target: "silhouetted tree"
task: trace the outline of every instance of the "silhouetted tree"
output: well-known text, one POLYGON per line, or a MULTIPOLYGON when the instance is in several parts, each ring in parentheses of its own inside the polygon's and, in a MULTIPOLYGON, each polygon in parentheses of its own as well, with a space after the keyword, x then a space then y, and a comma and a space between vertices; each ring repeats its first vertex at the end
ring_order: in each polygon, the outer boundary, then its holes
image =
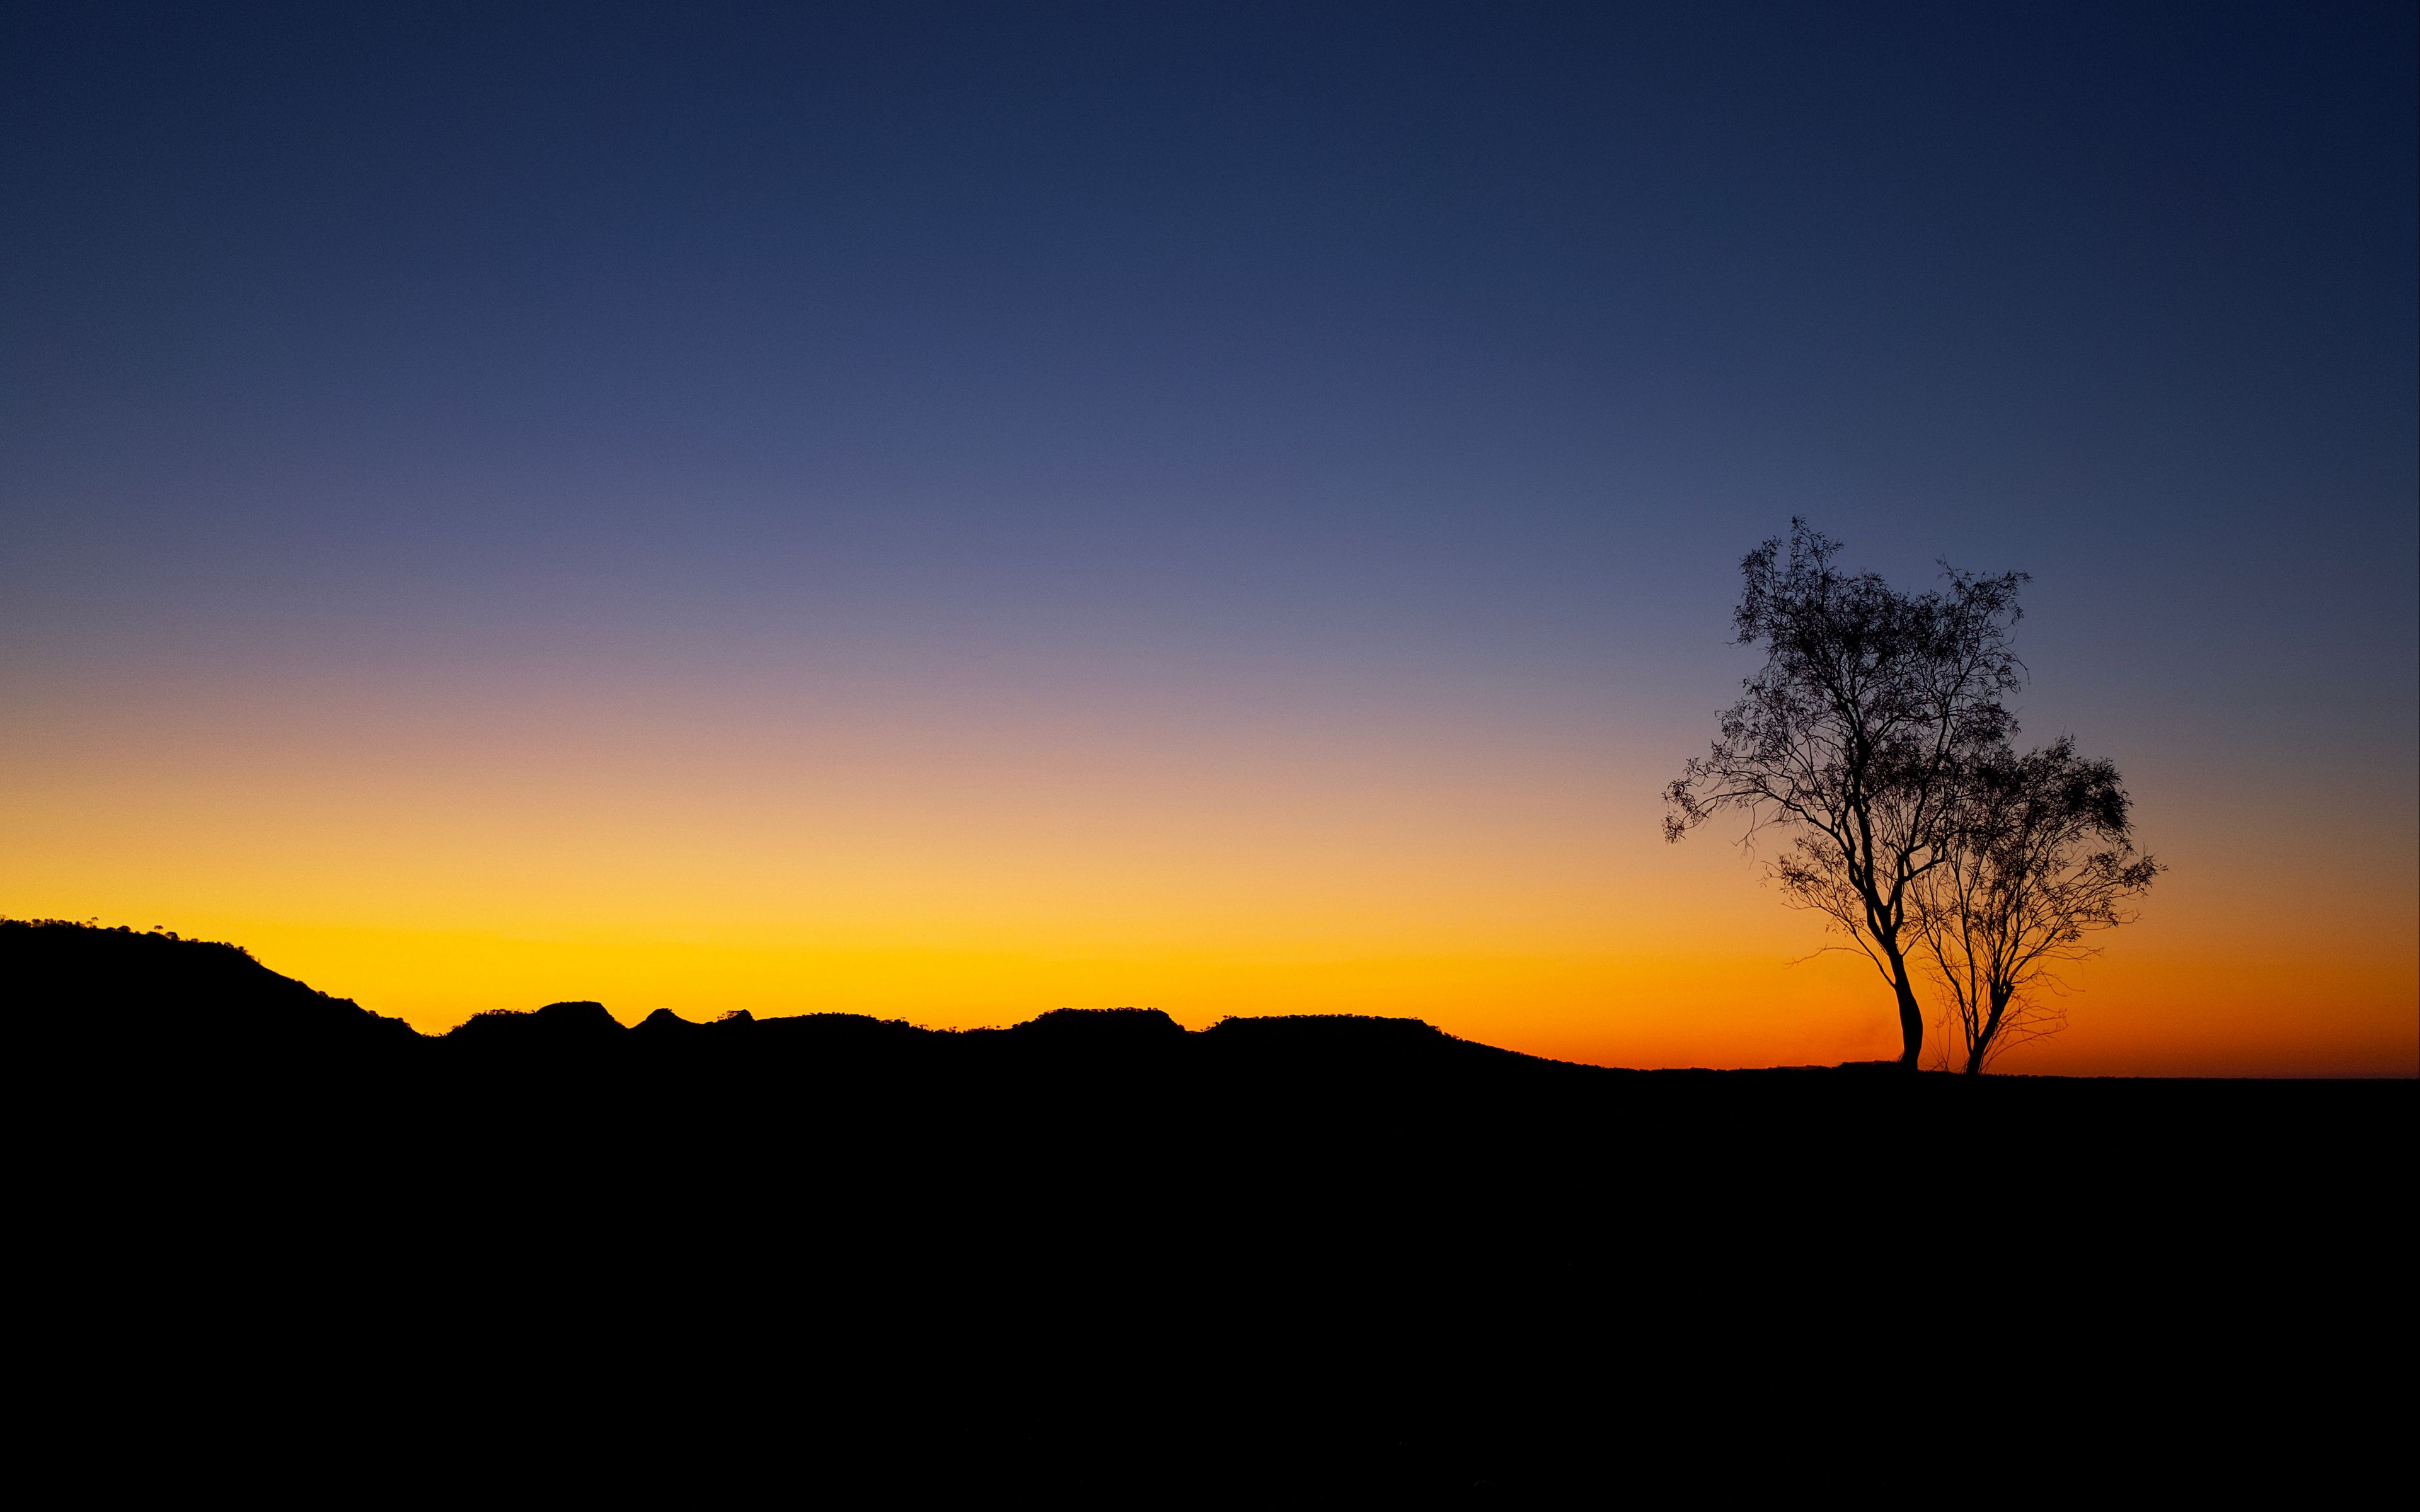
POLYGON ((2006 1048, 2057 1032, 2065 1024, 2064 1009, 2037 995, 2036 986, 2058 986, 2049 965, 2098 953, 2083 943, 2087 933, 2118 926, 2136 917, 2128 907, 2164 869, 2154 858, 2133 854, 2129 797, 2112 763, 2079 758, 2069 736, 2021 757, 2004 744, 1983 752, 1964 766, 1940 860, 1916 881, 1914 920, 1949 1000, 1945 1015, 1958 1026, 1963 1072, 1976 1075, 2006 1048))
POLYGON ((1907 958, 1913 887, 1941 861, 1963 767, 2016 729, 2000 698, 2019 685, 2023 670, 2009 647, 2023 573, 1985 577, 1947 568, 1947 590, 1918 595, 1899 593, 1874 574, 1848 577, 1833 565, 1839 545, 1793 518, 1786 560, 1781 540, 1768 540, 1744 559, 1745 592, 1734 617, 1739 642, 1764 646, 1767 661, 1720 719, 1718 737, 1667 790, 1668 841, 1728 809, 1748 816, 1748 841, 1768 825, 1791 830, 1793 843, 1772 870, 1791 903, 1824 913, 1876 965, 1892 988, 1902 1034, 1901 1065, 1916 1067, 1925 1028, 1907 958))

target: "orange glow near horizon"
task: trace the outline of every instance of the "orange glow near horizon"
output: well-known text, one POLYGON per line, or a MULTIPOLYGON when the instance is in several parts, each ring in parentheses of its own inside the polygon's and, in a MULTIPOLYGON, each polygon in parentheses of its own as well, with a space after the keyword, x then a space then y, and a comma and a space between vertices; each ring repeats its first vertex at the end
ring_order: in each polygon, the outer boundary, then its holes
POLYGON ((855 1011, 939 1027, 1016 1024, 1061 1007, 1156 1007, 1188 1026, 1270 1013, 1411 1015, 1479 1042, 1601 1065, 1743 1068, 1897 1057, 1895 996, 1866 958, 1783 903, 1731 814, 1668 846, 1662 796, 1773 648, 1752 609, 1765 543, 1909 596, 2011 576, 2010 665, 1958 687, 2123 775, 2141 849, 2167 866, 2131 923, 2067 970, 2067 1032, 2001 1057, 2009 1073, 2420 1077, 2420 209, 2413 166, 2420 39, 2408 5, 1891 11, 1444 8, 1367 19, 1326 7, 592 8, 575 28, 490 7, 331 8, 302 27, 216 6, 53 6, 8 29, 12 134, 0 189, 0 917, 86 919, 241 945, 269 968, 433 1032, 483 1011, 594 999, 619 1018, 855 1011))
MULTIPOLYGON (((0 914, 86 918, 243 944, 269 967, 435 1032, 480 1010, 595 998, 628 1023, 661 1006, 692 1019, 841 1010, 951 1027, 1014 1023, 1058 1006, 1155 1006, 1196 1028, 1229 1015, 1337 1011, 1417 1016, 1466 1038, 1559 1058, 1636 1066, 1809 1064, 1889 1056, 1897 1045, 1886 993, 1862 958, 1829 953, 1815 919, 1784 909, 1723 832, 1661 843, 1654 748, 1676 765, 1698 733, 1661 734, 1269 712, 1122 722, 1099 711, 917 708, 861 696, 783 703, 700 694, 412 702, 328 690, 306 705, 195 702, 54 707, 14 740, 1 833, 0 914)), ((2258 837, 2168 795, 2183 786, 2131 765, 2149 846, 2173 864, 2137 925, 2108 937, 2106 957, 2073 969, 2069 1032, 2010 1055, 1999 1069, 2070 1073, 2410 1075, 2420 1070, 2420 883, 2397 826, 2304 835, 2304 851, 2246 863, 2258 837)))

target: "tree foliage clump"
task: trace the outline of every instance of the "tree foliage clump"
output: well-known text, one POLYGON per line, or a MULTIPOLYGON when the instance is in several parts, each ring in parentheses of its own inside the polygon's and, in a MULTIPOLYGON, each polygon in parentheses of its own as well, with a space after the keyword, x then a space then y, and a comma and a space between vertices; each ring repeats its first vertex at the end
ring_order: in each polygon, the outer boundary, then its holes
POLYGON ((2003 744, 1983 752, 1965 766, 1938 862, 1917 880, 1914 918, 1936 978, 1947 995, 1943 1016, 1957 1029, 1959 1069, 1975 1075, 2008 1048, 2057 1032, 2065 1024, 2065 1009, 2040 989, 2058 990, 2052 964, 2095 954, 2086 937, 2136 918, 2131 906, 2164 869, 2156 859, 2134 852, 2130 798, 2112 762, 2080 758, 2070 736, 2021 756, 2003 744))

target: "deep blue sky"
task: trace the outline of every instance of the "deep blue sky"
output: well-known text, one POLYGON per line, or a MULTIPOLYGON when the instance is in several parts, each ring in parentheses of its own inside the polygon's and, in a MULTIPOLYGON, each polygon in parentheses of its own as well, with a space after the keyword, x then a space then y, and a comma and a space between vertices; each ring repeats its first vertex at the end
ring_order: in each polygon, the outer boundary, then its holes
POLYGON ((1799 512, 1850 543, 1853 563, 1917 579, 1935 559, 2031 570, 2032 726, 2254 801, 2289 782, 2408 827, 2420 703, 2419 310, 2412 7, 11 7, 0 37, 0 625, 20 700, 162 676, 273 685, 309 666, 617 665, 832 656, 907 677, 994 656, 1029 683, 1370 697, 1500 716, 1484 690, 1604 714, 1677 764, 1742 669, 1723 642, 1738 555, 1799 512))

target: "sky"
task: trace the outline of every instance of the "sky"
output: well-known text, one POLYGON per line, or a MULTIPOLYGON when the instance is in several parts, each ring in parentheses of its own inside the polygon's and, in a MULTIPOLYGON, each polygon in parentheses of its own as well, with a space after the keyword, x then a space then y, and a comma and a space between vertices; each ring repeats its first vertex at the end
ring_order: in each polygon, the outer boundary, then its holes
POLYGON ((594 997, 621 1016, 857 1011, 941 1026, 1014 1023, 1056 1006, 1157 1006, 1197 1028, 1232 1013, 1395 1012, 1528 1052, 1622 1065, 1797 1065, 1896 1054, 1888 989, 1780 898, 1721 825, 1665 845, 1660 795, 1755 664, 1729 637, 1741 555, 1802 515, 1903 587, 1957 566, 2025 571, 2024 737, 2068 734, 2126 774, 2144 846, 2172 868, 2102 957, 2070 971, 2067 1034, 2009 1054, 2005 1070, 2086 1073, 2413 1074, 2420 1067, 2420 58, 2412 7, 498 6, 132 8, 14 5, 0 25, 0 909, 237 940, 273 968, 435 1031, 478 1011, 594 997))

